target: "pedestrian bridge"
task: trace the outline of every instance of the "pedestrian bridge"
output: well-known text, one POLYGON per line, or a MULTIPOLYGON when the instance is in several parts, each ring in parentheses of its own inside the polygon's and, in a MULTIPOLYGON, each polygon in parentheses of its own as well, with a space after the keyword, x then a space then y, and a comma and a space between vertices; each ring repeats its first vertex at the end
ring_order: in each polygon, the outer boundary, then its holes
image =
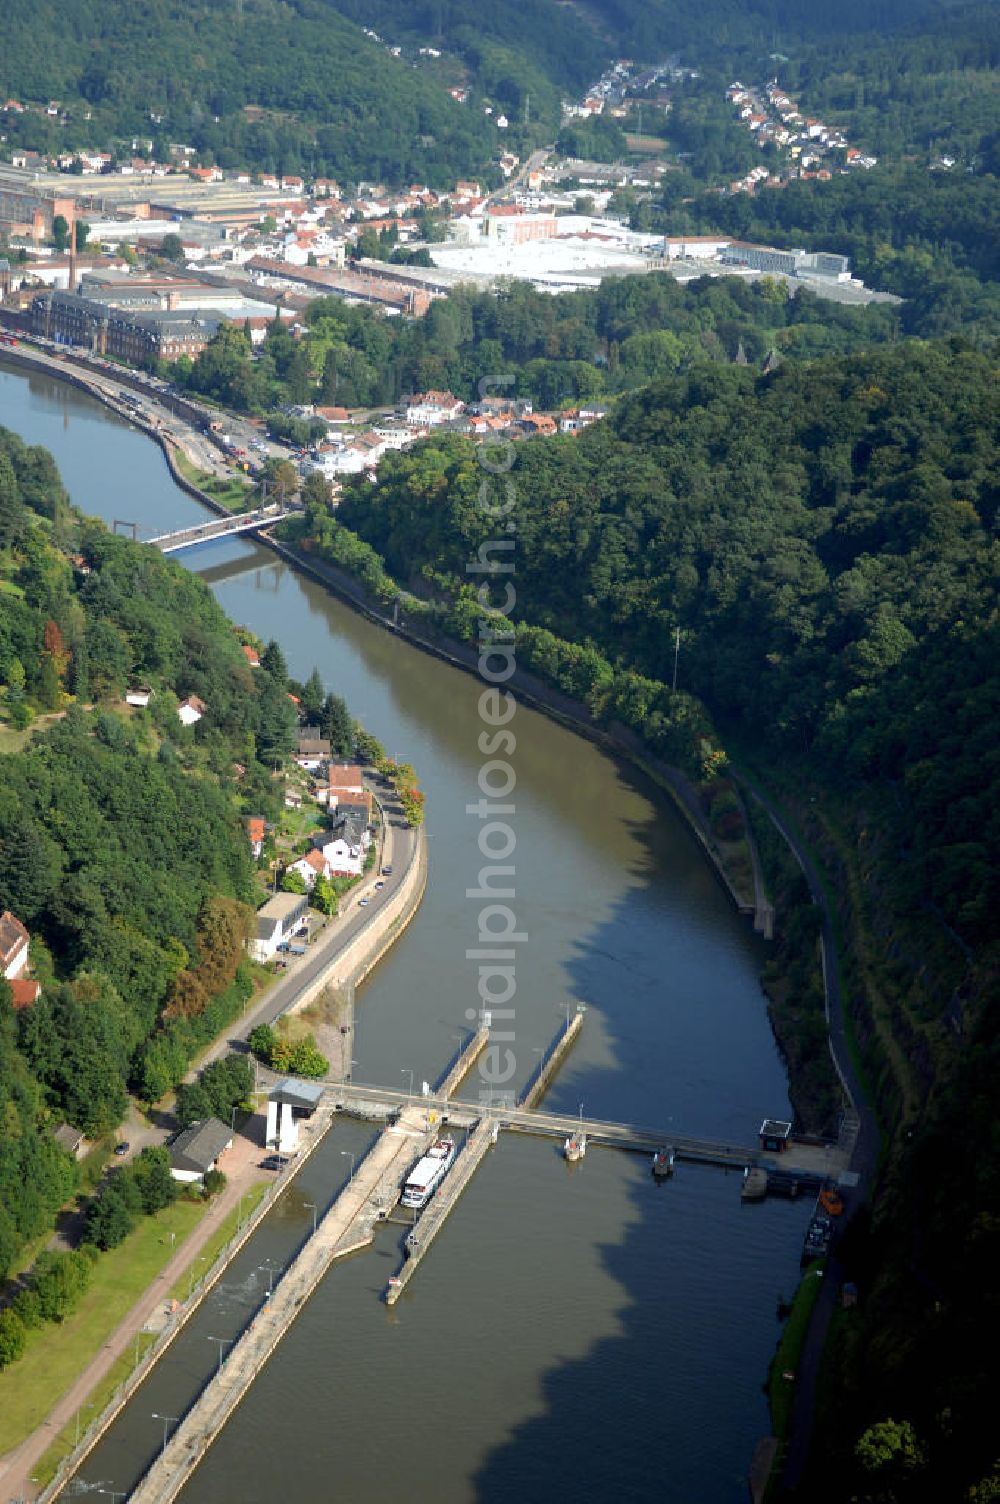
POLYGON ((292 514, 290 510, 277 504, 270 504, 248 513, 237 513, 208 522, 158 535, 146 540, 167 555, 192 546, 272 526, 292 514))

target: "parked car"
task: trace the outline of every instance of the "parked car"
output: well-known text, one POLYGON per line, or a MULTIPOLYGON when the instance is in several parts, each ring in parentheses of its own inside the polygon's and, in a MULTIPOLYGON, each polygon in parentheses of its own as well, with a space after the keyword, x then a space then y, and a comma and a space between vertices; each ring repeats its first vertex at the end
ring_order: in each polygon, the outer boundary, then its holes
POLYGON ((115 1156, 123 1157, 129 1153, 130 1149, 130 1143, 127 1141, 120 1141, 115 1147, 114 1152, 115 1156))
POLYGON ((283 1156, 277 1155, 271 1155, 259 1162, 259 1168, 271 1171, 279 1171, 284 1168, 288 1161, 283 1156))
POLYGON ((390 876, 393 870, 392 865, 387 865, 382 868, 382 874, 385 878, 385 876, 390 876))
POLYGON ((380 879, 374 883, 374 889, 377 891, 384 889, 385 885, 384 880, 380 879))
POLYGON ((359 899, 359 906, 361 907, 366 906, 370 903, 370 899, 367 895, 359 899))

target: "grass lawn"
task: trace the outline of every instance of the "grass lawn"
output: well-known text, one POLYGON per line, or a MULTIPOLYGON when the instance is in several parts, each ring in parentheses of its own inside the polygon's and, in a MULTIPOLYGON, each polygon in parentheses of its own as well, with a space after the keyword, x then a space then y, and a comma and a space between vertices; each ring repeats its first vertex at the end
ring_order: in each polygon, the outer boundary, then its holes
POLYGON ((231 511, 246 510, 254 501, 251 487, 244 480, 236 479, 225 481, 218 478, 208 478, 204 483, 200 483, 201 489, 231 511))
POLYGON ((36 716, 28 727, 22 730, 15 730, 5 722, 0 725, 0 753, 10 753, 20 751, 36 732, 44 730, 62 717, 66 712, 59 711, 36 716))
POLYGON ((219 1254, 235 1233, 241 1220, 245 1220, 250 1216, 269 1188, 269 1182, 261 1182, 251 1187, 242 1198, 242 1212, 239 1204, 229 1213, 192 1263, 187 1266, 170 1291, 170 1298, 182 1301, 186 1299, 193 1284, 192 1275, 197 1279, 210 1268, 219 1254))
POLYGON ((19 1361, 0 1374, 0 1456, 20 1443, 40 1424, 54 1404, 87 1365, 172 1255, 171 1232, 181 1241, 186 1238, 204 1214, 207 1204, 180 1200, 152 1218, 148 1218, 116 1249, 102 1255, 95 1267, 91 1284, 76 1312, 62 1323, 48 1323, 29 1333, 27 1351, 19 1361))
POLYGON ((229 510, 245 509, 252 500, 252 487, 248 480, 236 475, 228 479, 223 479, 197 466, 179 446, 173 446, 172 451, 177 468, 188 481, 218 501, 229 510))
POLYGON ((173 457, 178 469, 188 481, 202 489, 213 479, 211 473, 201 469, 193 463, 179 446, 172 446, 173 457))
MULTIPOLYGON (((80 1435, 84 1433, 91 1422, 107 1405, 118 1386, 126 1380, 137 1365, 137 1350, 134 1342, 116 1361, 106 1375, 90 1392, 79 1413, 80 1435)), ((73 1450, 77 1442, 77 1421, 75 1417, 58 1434, 36 1467, 33 1476, 43 1486, 49 1483, 56 1472, 63 1458, 73 1450)), ((142 1357, 157 1339, 155 1333, 141 1332, 138 1337, 138 1359, 142 1357)))
POLYGON ((782 1440, 787 1439, 789 1429, 794 1391, 794 1380, 783 1377, 786 1372, 795 1375, 813 1310, 820 1292, 824 1270, 824 1261, 818 1260, 810 1264, 803 1276, 793 1301, 791 1311, 770 1369, 768 1388, 769 1403, 772 1421, 772 1434, 782 1440))

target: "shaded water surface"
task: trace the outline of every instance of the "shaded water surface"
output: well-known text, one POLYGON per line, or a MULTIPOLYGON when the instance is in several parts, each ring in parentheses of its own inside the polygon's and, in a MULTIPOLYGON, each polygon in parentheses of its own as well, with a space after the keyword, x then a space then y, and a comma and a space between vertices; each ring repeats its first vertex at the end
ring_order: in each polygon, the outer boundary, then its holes
MULTIPOLYGON (((807 1208, 791 1203, 741 1207, 738 1177, 684 1166, 671 1184, 654 1185, 645 1159, 598 1149, 570 1168, 550 1142, 502 1136, 401 1302, 390 1313, 378 1298, 398 1256, 399 1228, 384 1228, 374 1251, 336 1268, 322 1285, 184 1492, 190 1504, 296 1499, 484 1501, 611 1497, 676 1504, 742 1504, 752 1444, 768 1428, 762 1385, 777 1334, 775 1300, 793 1289, 807 1208)), ((588 1006, 583 1035, 549 1095, 548 1106, 748 1143, 762 1115, 787 1113, 787 1089, 757 980, 760 945, 729 903, 684 826, 640 775, 531 711, 517 710, 514 910, 528 938, 519 948, 513 1031, 517 1086, 529 1076, 568 1004, 588 1006)), ((358 997, 355 1078, 392 1085, 436 1077, 477 1005, 475 964, 464 953, 477 942, 478 819, 465 809, 479 798, 478 683, 371 626, 262 548, 231 540, 178 556, 204 577, 232 618, 281 643, 293 673, 304 678, 314 665, 389 750, 414 764, 427 794, 432 875, 420 914, 358 997)), ((238 1331, 268 1276, 262 1265, 286 1261, 312 1221, 305 1202, 328 1203, 367 1133, 359 1124, 339 1124, 285 1199, 86 1465, 84 1486, 127 1489, 158 1447, 162 1432, 151 1412, 179 1415, 217 1359, 212 1337, 238 1331)), ((90 511, 160 529, 189 523, 201 509, 174 486, 158 449, 70 387, 0 369, 0 423, 53 450, 73 499, 90 511)))

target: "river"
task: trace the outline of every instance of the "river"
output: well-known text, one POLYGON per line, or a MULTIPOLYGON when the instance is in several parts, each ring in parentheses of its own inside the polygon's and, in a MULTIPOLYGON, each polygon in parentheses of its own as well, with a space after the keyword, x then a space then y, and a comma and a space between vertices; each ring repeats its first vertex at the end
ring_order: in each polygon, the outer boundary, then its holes
MULTIPOLYGON (((793 1293, 807 1208, 794 1202, 741 1206, 738 1177, 684 1166, 673 1181, 657 1186, 641 1158, 594 1149, 580 1166, 567 1166, 551 1143, 505 1135, 483 1166, 401 1302, 390 1313, 377 1298, 398 1256, 399 1228, 384 1228, 373 1252, 337 1267, 326 1279, 184 1492, 186 1504, 254 1504, 286 1495, 310 1502, 342 1497, 361 1504, 410 1496, 444 1503, 603 1497, 668 1504, 743 1504, 751 1448, 769 1428, 762 1386, 777 1337, 776 1298, 793 1293)), ((751 1141, 761 1116, 788 1114, 787 1084, 757 979, 763 945, 734 910, 687 828, 641 775, 531 710, 517 709, 514 909, 528 937, 519 952, 513 1033, 518 1085, 529 1076, 568 1003, 588 1006, 582 1034, 546 1105, 739 1142, 751 1141)), ((431 869, 421 913, 358 996, 355 1079, 397 1085, 438 1075, 477 1004, 475 965, 464 954, 476 941, 479 820, 465 810, 478 796, 478 682, 375 628, 257 544, 232 540, 183 553, 233 619, 280 643, 293 673, 304 678, 314 666, 390 751, 414 764, 427 795, 431 869)), ((310 1225, 309 1203, 328 1204, 367 1137, 361 1125, 339 1124, 276 1211, 82 1470, 89 1487, 128 1489, 162 1438, 154 1413, 177 1416, 217 1358, 212 1341, 236 1331, 268 1277, 265 1262, 282 1263, 310 1225)), ((0 423, 52 450, 74 502, 100 516, 167 530, 204 515, 199 505, 175 488, 157 446, 73 388, 0 365, 0 423)))

